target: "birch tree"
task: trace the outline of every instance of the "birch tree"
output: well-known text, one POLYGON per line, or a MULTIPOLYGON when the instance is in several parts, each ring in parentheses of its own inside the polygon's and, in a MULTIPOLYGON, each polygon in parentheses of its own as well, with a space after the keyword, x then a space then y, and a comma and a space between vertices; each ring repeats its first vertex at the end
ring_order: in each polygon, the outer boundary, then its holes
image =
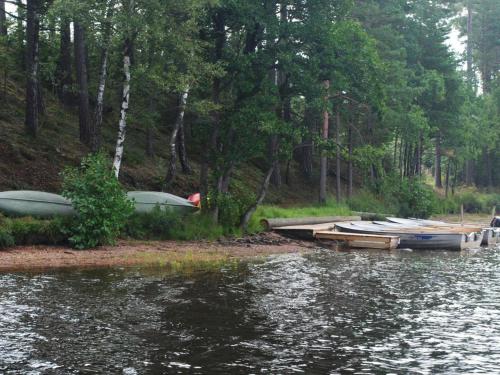
POLYGON ((187 101, 190 89, 189 86, 179 95, 178 108, 178 112, 174 127, 171 134, 170 138, 169 149, 169 160, 166 177, 166 185, 169 186, 172 182, 176 175, 177 167, 176 168, 177 161, 177 157, 178 143, 179 133, 184 125, 184 119, 187 101))
POLYGON ((129 107, 130 89, 130 80, 131 76, 130 71, 131 59, 130 61, 131 49, 131 44, 129 38, 127 37, 124 44, 123 65, 124 78, 121 105, 120 117, 118 134, 115 151, 115 155, 113 163, 113 168, 116 176, 118 179, 122 160, 125 140, 127 115, 129 107))
POLYGON ((123 72, 124 76, 121 102, 120 119, 118 126, 118 136, 116 141, 115 156, 113 163, 113 168, 115 172, 116 178, 118 178, 123 157, 123 151, 127 126, 127 115, 129 107, 130 93, 130 60, 132 52, 132 43, 131 39, 132 35, 132 25, 131 25, 135 4, 135 0, 129 0, 123 3, 125 15, 125 38, 123 54, 123 72))

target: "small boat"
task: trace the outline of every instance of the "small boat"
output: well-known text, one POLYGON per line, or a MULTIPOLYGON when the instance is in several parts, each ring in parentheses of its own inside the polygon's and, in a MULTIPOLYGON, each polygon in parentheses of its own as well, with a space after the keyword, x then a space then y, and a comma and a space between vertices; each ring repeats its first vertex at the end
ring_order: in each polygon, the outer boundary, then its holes
POLYGON ((430 220, 420 219, 408 219, 402 218, 388 217, 387 219, 389 222, 406 225, 430 226, 445 226, 454 225, 441 221, 430 220))
POLYGON ((479 248, 483 238, 483 234, 482 230, 476 228, 472 231, 468 228, 451 228, 447 227, 439 228, 435 228, 412 226, 401 226, 397 227, 380 225, 367 222, 363 223, 359 222, 353 223, 336 223, 335 227, 338 231, 352 233, 387 235, 400 237, 400 241, 399 248, 424 249, 435 249, 458 250, 470 248, 479 248))
POLYGON ((49 217, 60 216, 70 216, 76 214, 69 200, 59 195, 40 191, 5 191, 0 193, 0 211, 6 215, 17 216, 49 217))
POLYGON ((164 210, 181 213, 191 213, 197 211, 198 207, 188 200, 172 194, 160 192, 148 191, 132 191, 127 193, 128 198, 134 201, 135 209, 136 213, 148 213, 153 211, 157 206, 164 210))

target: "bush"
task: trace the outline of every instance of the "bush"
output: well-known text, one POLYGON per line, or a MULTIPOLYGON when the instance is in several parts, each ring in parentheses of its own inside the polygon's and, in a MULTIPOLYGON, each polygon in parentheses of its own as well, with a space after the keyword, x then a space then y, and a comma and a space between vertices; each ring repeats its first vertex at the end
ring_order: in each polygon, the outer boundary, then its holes
POLYGON ((60 225, 59 219, 49 220, 39 220, 29 217, 25 218, 12 219, 10 222, 10 230, 16 245, 32 245, 41 244, 54 245, 64 243, 67 239, 60 225))
POLYGON ((463 204, 465 212, 472 213, 479 213, 485 211, 485 207, 479 195, 480 194, 475 194, 471 192, 467 192, 458 196, 457 199, 459 206, 463 204))
POLYGON ((171 238, 172 232, 179 224, 182 218, 176 213, 166 210, 162 210, 159 205, 155 207, 151 213, 134 213, 127 221, 124 231, 127 236, 136 239, 149 239, 162 240, 171 238))
POLYGON ((396 204, 394 208, 394 202, 390 203, 377 196, 373 193, 367 190, 363 190, 347 201, 348 206, 354 211, 367 212, 371 213, 386 214, 393 214, 399 211, 398 204, 396 204))
POLYGON ((133 204, 127 197, 104 155, 96 154, 83 159, 80 168, 67 168, 63 173, 63 196, 71 200, 77 214, 69 228, 69 241, 75 247, 81 249, 94 247, 106 244, 113 244, 120 234, 127 220, 133 212, 133 204))
POLYGON ((197 214, 180 217, 178 213, 162 210, 158 207, 150 213, 142 214, 135 214, 129 219, 125 228, 126 235, 134 239, 149 240, 199 240, 203 239, 214 240, 231 233, 231 228, 226 228, 221 225, 214 224, 212 218, 205 215, 197 214))
POLYGON ((9 229, 4 227, 0 227, 0 249, 10 247, 15 245, 15 241, 13 236, 9 229))

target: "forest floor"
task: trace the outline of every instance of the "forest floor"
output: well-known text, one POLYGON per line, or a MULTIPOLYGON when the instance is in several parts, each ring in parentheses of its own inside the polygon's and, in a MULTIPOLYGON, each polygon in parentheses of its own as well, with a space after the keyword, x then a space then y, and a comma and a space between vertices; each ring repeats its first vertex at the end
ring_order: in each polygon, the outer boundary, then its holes
POLYGON ((206 241, 120 241, 114 246, 105 246, 97 249, 87 250, 75 250, 67 247, 53 246, 35 246, 15 247, 0 252, 0 272, 29 271, 39 271, 57 269, 119 267, 169 267, 175 270, 217 268, 225 264, 246 259, 257 259, 276 254, 297 253, 303 253, 311 251, 315 247, 314 243, 291 240, 272 233, 265 233, 242 238, 221 240, 212 242, 206 241))

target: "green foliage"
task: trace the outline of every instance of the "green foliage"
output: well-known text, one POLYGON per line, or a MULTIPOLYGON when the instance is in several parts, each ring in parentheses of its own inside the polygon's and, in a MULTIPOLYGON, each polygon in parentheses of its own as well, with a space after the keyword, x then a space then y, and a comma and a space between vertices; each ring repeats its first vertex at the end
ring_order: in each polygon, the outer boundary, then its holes
POLYGON ((0 216, 0 248, 18 245, 37 245, 41 244, 48 245, 55 245, 62 244, 67 242, 63 223, 68 219, 58 218, 50 220, 42 220, 29 217, 13 218, 7 218, 0 216))
POLYGON ((145 239, 164 240, 172 238, 172 234, 184 218, 177 213, 166 210, 162 210, 158 204, 151 213, 134 213, 127 221, 123 232, 128 236, 135 239, 145 239))
POLYGON ((84 157, 79 168, 67 168, 63 173, 63 196, 71 200, 77 214, 70 228, 70 241, 73 246, 80 249, 94 247, 105 244, 113 244, 123 228, 126 221, 133 211, 133 203, 128 200, 119 182, 116 178, 107 159, 101 154, 84 157))
POLYGON ((384 214, 396 214, 399 210, 398 204, 389 201, 385 201, 378 196, 374 193, 366 189, 363 189, 350 199, 346 201, 348 205, 353 211, 373 213, 384 214))
POLYGON ((187 216, 179 216, 179 214, 171 211, 161 210, 159 207, 150 213, 142 214, 135 214, 130 217, 125 227, 124 234, 130 238, 144 240, 215 240, 229 234, 236 233, 233 228, 225 227, 221 225, 214 224, 212 218, 208 216, 200 214, 196 214, 187 216))
POLYGON ((27 217, 29 218, 22 218, 11 220, 10 227, 11 232, 16 244, 19 245, 30 245, 43 244, 52 245, 64 243, 67 239, 61 227, 62 220, 40 220, 27 217))
POLYGON ((375 189, 377 195, 381 197, 382 202, 384 202, 385 207, 391 207, 398 216, 405 217, 427 218, 436 212, 438 205, 436 195, 431 187, 425 184, 422 180, 415 178, 410 179, 406 178, 402 179, 398 176, 387 176, 375 189))
POLYGON ((2 226, 0 226, 0 249, 2 249, 10 247, 15 245, 15 241, 13 236, 9 229, 2 226))

